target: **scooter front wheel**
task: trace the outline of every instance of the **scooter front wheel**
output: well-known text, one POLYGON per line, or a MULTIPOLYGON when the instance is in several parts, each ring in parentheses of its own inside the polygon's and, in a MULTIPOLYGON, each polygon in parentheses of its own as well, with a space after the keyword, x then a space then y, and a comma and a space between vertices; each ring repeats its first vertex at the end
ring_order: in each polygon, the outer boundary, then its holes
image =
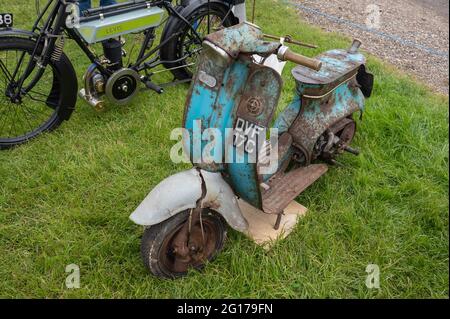
POLYGON ((166 278, 175 278, 185 276, 190 268, 198 269, 202 269, 206 263, 210 261, 222 250, 226 237, 226 227, 222 217, 210 210, 204 209, 201 214, 201 218, 196 222, 192 223, 190 216, 190 210, 184 211, 159 224, 146 228, 141 243, 141 252, 144 264, 149 271, 156 276, 166 278), (187 228, 191 222, 189 235, 185 238, 185 242, 180 242, 180 233, 187 228))

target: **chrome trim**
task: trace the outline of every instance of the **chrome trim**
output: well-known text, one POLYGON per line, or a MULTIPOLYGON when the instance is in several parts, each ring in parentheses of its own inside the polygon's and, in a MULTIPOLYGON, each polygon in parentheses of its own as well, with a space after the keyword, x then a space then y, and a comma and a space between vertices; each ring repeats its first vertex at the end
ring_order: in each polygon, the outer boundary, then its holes
POLYGON ((277 55, 278 59, 282 61, 285 61, 285 58, 284 57, 286 53, 289 49, 289 47, 282 45, 278 50, 277 55))
POLYGON ((334 91, 343 84, 347 83, 351 80, 355 78, 357 74, 354 75, 348 79, 342 82, 335 87, 331 90, 324 94, 320 96, 303 95, 301 96, 307 98, 312 99, 319 99, 323 98, 328 95, 334 91))

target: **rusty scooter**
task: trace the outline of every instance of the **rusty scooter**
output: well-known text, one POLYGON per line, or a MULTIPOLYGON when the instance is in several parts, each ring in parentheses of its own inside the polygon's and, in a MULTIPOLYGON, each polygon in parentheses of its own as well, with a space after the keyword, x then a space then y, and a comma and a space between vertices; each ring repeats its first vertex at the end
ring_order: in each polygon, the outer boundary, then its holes
POLYGON ((238 205, 238 197, 267 214, 278 214, 275 228, 279 227, 281 217, 288 204, 327 171, 329 165, 337 164, 336 156, 346 151, 356 155, 360 152, 350 146, 356 130, 355 113, 362 113, 366 96, 370 97, 374 76, 366 71, 364 56, 357 51, 362 42, 355 40, 349 50, 331 50, 312 59, 296 54, 279 42, 266 41, 260 28, 247 22, 214 33, 206 37, 196 73, 187 99, 183 122, 183 146, 195 168, 168 177, 153 189, 130 217, 136 224, 146 226, 140 247, 145 266, 156 276, 171 278, 185 276, 190 268, 201 268, 222 249, 226 236, 226 223, 239 232, 245 232, 249 226, 238 205), (264 65, 264 58, 275 54, 282 61, 290 61, 299 65, 291 72, 297 84, 295 98, 273 121, 282 88, 281 75, 272 68, 264 65), (263 60, 255 59, 255 55, 262 56, 263 60), (269 138, 266 131, 272 129, 269 138))

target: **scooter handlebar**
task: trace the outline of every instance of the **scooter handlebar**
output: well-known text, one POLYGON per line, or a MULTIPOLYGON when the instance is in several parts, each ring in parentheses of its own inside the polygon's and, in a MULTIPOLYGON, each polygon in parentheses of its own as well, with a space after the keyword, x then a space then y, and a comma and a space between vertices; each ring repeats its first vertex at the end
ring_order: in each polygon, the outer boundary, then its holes
POLYGON ((283 46, 279 49, 278 54, 278 58, 281 60, 286 61, 290 61, 299 65, 301 65, 307 67, 316 71, 320 70, 322 66, 322 62, 316 59, 311 58, 292 52, 288 47, 284 46, 283 46))

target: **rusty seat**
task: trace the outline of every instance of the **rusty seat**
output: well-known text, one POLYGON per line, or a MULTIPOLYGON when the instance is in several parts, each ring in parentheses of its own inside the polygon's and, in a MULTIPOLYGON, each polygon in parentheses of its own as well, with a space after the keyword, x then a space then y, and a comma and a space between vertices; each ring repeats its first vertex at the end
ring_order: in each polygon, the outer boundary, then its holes
POLYGON ((356 75, 361 65, 365 64, 365 57, 359 53, 350 53, 344 50, 333 50, 323 53, 315 58, 322 61, 322 67, 320 71, 315 71, 303 66, 298 66, 293 69, 292 73, 297 83, 297 88, 301 96, 304 95, 318 96, 326 94, 344 82, 356 75))

